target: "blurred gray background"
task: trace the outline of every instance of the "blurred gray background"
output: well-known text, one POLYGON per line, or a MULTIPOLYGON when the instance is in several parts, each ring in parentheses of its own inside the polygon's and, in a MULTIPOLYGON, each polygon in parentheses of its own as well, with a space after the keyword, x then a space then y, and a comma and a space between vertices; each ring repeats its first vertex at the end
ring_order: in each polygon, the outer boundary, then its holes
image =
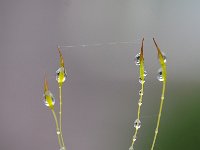
MULTIPOLYGON (((58 99, 58 89, 55 77, 55 72, 58 68, 59 56, 56 49, 57 45, 74 47, 61 47, 68 74, 67 80, 63 87, 63 132, 68 150, 128 150, 134 130, 133 123, 136 117, 140 86, 138 82, 139 72, 133 61, 134 57, 139 51, 141 39, 145 38, 144 46, 145 64, 148 75, 146 79, 144 95, 144 102, 142 106, 141 118, 142 126, 139 132, 135 146, 136 150, 149 150, 152 142, 159 107, 162 84, 156 80, 157 71, 160 67, 157 57, 157 53, 151 37, 155 37, 160 47, 167 55, 167 68, 168 76, 166 96, 158 139, 154 150, 170 150, 185 149, 196 150, 200 149, 200 108, 199 96, 200 56, 200 1, 196 0, 121 0, 0 0, 0 68, 1 72, 0 85, 0 150, 59 150, 58 146, 55 126, 51 112, 42 102, 44 73, 47 72, 50 90, 58 99), (111 42, 118 42, 115 44, 108 44, 111 42), (119 43, 121 42, 132 42, 130 43, 119 43), (83 44, 88 46, 79 46, 83 44)), ((58 113, 58 100, 55 107, 58 113)))

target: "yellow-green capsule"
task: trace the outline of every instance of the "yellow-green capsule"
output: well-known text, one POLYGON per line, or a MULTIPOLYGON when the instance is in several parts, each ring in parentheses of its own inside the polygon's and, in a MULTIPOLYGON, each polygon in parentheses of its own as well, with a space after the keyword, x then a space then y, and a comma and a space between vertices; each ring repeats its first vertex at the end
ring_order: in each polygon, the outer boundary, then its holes
POLYGON ((44 83, 44 96, 43 94, 44 100, 44 104, 51 109, 55 108, 54 107, 55 101, 55 99, 53 95, 49 90, 48 87, 48 83, 46 78, 46 74, 45 76, 44 83))
POLYGON ((166 71, 166 57, 161 51, 156 42, 154 38, 153 39, 154 43, 157 49, 159 62, 160 62, 161 68, 159 71, 160 78, 163 78, 161 80, 157 79, 160 81, 166 81, 167 72, 166 71))
POLYGON ((64 60, 61 52, 60 47, 58 47, 58 51, 60 55, 60 66, 58 70, 56 72, 56 79, 60 87, 61 85, 62 87, 62 85, 65 81, 67 76, 66 69, 64 67, 64 60))
POLYGON ((144 67, 144 59, 143 48, 144 38, 143 38, 140 52, 140 61, 139 59, 140 63, 140 83, 144 83, 145 81, 145 75, 146 75, 144 67))

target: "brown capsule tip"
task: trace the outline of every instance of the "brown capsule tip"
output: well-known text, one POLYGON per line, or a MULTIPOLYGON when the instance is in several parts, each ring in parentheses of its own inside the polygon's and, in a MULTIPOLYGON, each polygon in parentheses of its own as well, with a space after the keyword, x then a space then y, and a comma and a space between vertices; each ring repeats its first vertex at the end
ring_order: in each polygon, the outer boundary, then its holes
POLYGON ((153 38, 154 43, 158 49, 158 46, 155 40, 155 38, 153 38))
POLYGON ((162 56, 162 54, 159 47, 158 46, 155 40, 155 38, 153 38, 153 40, 158 52, 159 53, 157 54, 162 56))
POLYGON ((141 50, 140 54, 141 52, 141 60, 145 59, 143 57, 143 49, 144 41, 144 37, 142 40, 141 50))
POLYGON ((62 57, 62 52, 61 54, 60 46, 58 46, 57 49, 59 53, 60 57, 62 57))
POLYGON ((58 46, 58 49, 57 47, 60 57, 60 67, 64 67, 64 61, 60 48, 60 46, 58 46))
POLYGON ((44 83, 44 92, 48 91, 48 87, 47 76, 45 72, 44 83))

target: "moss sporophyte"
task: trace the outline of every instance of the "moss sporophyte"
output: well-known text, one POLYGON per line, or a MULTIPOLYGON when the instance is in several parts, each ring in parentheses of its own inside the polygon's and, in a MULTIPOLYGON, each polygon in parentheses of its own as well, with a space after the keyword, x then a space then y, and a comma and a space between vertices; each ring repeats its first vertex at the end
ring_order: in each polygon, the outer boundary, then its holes
MULTIPOLYGON (((56 127, 56 133, 58 138, 58 142, 60 150, 66 150, 66 147, 64 141, 62 130, 62 87, 64 82, 66 81, 67 75, 64 63, 64 59, 59 46, 58 45, 57 51, 58 49, 59 57, 59 67, 56 72, 56 79, 58 83, 59 95, 59 119, 57 119, 57 117, 54 106, 55 104, 55 99, 53 95, 50 91, 48 86, 47 77, 45 73, 44 84, 44 90, 43 99, 44 103, 51 111, 52 112, 56 127)), ((147 76, 147 72, 145 71, 144 58, 144 37, 142 40, 140 51, 135 57, 134 59, 135 63, 139 68, 139 83, 141 84, 141 88, 139 91, 139 97, 138 104, 137 117, 135 121, 134 120, 134 125, 135 131, 132 138, 132 142, 130 147, 129 150, 134 150, 134 145, 137 138, 137 136, 138 132, 141 127, 140 115, 141 113, 141 108, 143 101, 144 89, 145 77, 147 76)), ((167 74, 166 67, 166 58, 165 54, 161 51, 156 42, 154 38, 153 37, 153 41, 156 47, 158 55, 158 59, 161 67, 158 71, 157 79, 162 82, 162 91, 160 105, 155 132, 151 148, 151 150, 153 150, 155 145, 156 140, 159 128, 161 116, 163 105, 165 93, 166 83, 167 74)))
MULTIPOLYGON (((140 97, 138 103, 138 108, 137 117, 135 121, 134 122, 135 132, 132 139, 132 143, 129 149, 130 150, 134 150, 134 145, 137 138, 138 131, 141 126, 140 115, 142 102, 143 98, 144 90, 145 76, 146 78, 147 72, 145 71, 144 62, 144 56, 143 47, 144 39, 143 37, 142 43, 141 50, 140 48, 140 53, 137 54, 134 59, 136 65, 139 66, 139 70, 140 74, 139 81, 141 84, 141 89, 139 92, 140 97)), ((156 42, 154 38, 153 37, 153 41, 156 47, 158 53, 158 57, 161 67, 158 71, 157 79, 163 83, 160 106, 158 114, 157 123, 154 136, 153 141, 151 148, 151 150, 153 150, 156 140, 160 123, 161 116, 163 105, 165 92, 166 82, 166 78, 167 74, 166 69, 166 57, 164 53, 162 52, 161 51, 156 42)))
POLYGON ((61 150, 66 150, 66 146, 65 145, 63 136, 62 131, 62 86, 65 81, 67 76, 66 69, 64 67, 64 60, 61 52, 60 47, 58 47, 58 51, 60 56, 60 61, 59 68, 56 72, 56 79, 58 83, 59 93, 59 99, 60 103, 59 112, 59 120, 58 122, 57 116, 54 109, 55 99, 53 95, 49 90, 47 80, 47 78, 45 74, 44 85, 44 102, 47 107, 49 107, 53 115, 56 126, 56 131, 58 138, 58 142, 60 149, 61 150))
POLYGON ((144 89, 145 77, 147 74, 146 70, 145 72, 144 63, 144 51, 143 53, 144 38, 143 38, 141 47, 140 51, 141 52, 136 55, 134 60, 136 65, 139 66, 139 73, 140 71, 139 81, 141 84, 141 90, 139 92, 140 97, 138 103, 138 108, 137 117, 135 121, 134 122, 135 132, 132 139, 132 143, 129 149, 129 150, 133 150, 134 144, 136 140, 138 131, 141 126, 140 115, 141 108, 143 97, 144 89))
POLYGON ((155 149, 154 148, 154 147, 156 140, 159 128, 161 116, 163 105, 165 93, 166 83, 167 74, 166 67, 166 57, 164 53, 162 52, 161 51, 156 42, 154 38, 153 39, 154 43, 156 47, 158 53, 158 57, 161 67, 158 71, 157 79, 160 81, 162 81, 163 84, 162 89, 161 99, 159 111, 157 121, 157 123, 154 136, 153 141, 151 148, 151 150, 155 149))

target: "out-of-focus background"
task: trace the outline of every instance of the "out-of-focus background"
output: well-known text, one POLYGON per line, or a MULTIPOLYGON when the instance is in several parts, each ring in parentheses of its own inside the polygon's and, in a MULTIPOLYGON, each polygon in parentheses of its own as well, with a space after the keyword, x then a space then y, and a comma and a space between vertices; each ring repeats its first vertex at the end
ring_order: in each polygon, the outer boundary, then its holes
MULTIPOLYGON (((155 77, 160 66, 157 57, 157 53, 151 37, 155 37, 160 47, 167 56, 167 68, 168 76, 165 102, 157 141, 154 150, 200 150, 200 97, 199 93, 200 59, 200 1, 196 0, 162 0, 42 0, 0 0, 0 68, 1 72, 0 85, 0 150, 58 150, 57 138, 52 114, 49 109, 45 107, 42 100, 44 73, 47 72, 50 89, 58 99, 58 89, 54 73, 58 69, 59 57, 57 50, 57 45, 66 46, 62 50, 68 74, 67 80, 63 87, 63 132, 68 150, 128 150, 134 130, 133 123, 136 117, 140 85, 138 81, 139 73, 138 67, 134 63, 134 57, 139 51, 142 37, 145 38, 144 46, 145 64, 148 75, 146 79, 143 103, 141 113, 142 126, 137 137, 135 150, 149 150, 152 142, 159 107, 162 85, 155 77)), ((58 113, 58 102, 56 98, 56 109, 58 113)))

